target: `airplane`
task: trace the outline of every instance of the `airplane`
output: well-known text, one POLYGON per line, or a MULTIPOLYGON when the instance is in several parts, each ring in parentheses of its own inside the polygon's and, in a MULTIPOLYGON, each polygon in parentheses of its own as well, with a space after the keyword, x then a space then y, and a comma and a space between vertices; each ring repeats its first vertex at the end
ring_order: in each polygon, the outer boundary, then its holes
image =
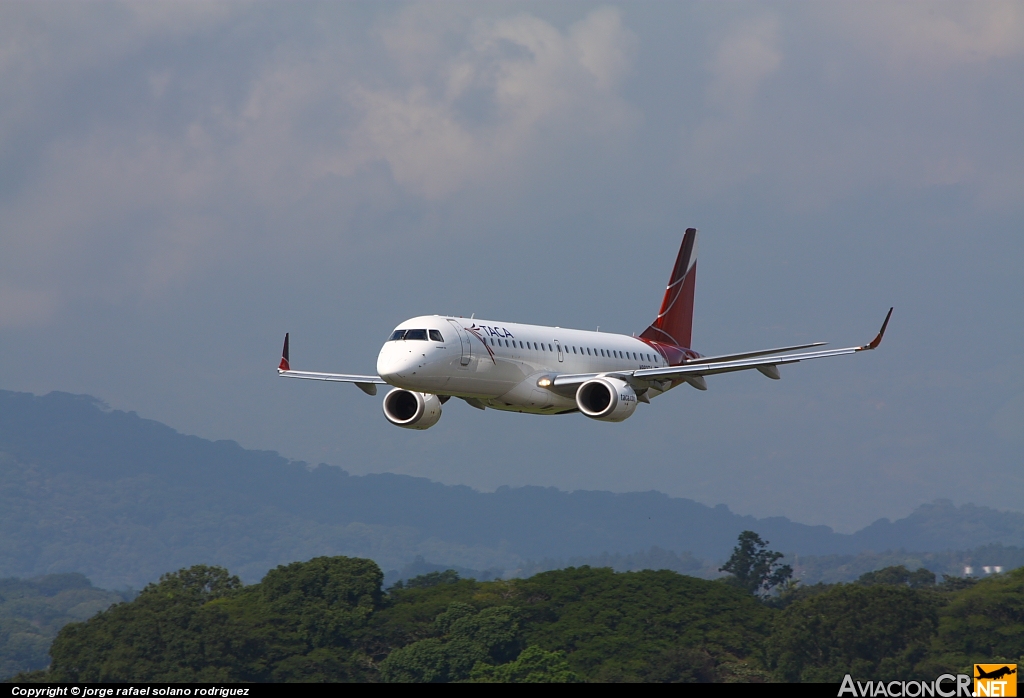
POLYGON ((1016 673, 1016 669, 1012 669, 1008 666, 1004 666, 990 672, 986 672, 977 665, 975 665, 978 675, 974 678, 979 679, 995 679, 997 680, 1009 675, 1016 673))
POLYGON ((707 389, 706 376, 753 369, 771 379, 780 379, 779 365, 873 350, 879 346, 893 311, 891 307, 876 337, 866 345, 801 353, 785 353, 825 345, 821 342, 705 357, 690 348, 696 275, 697 229, 687 228, 658 313, 651 325, 638 336, 440 315, 415 317, 398 324, 377 356, 377 375, 353 375, 292 370, 289 358, 289 337, 286 333, 278 375, 283 377, 354 384, 372 397, 380 384, 393 386, 383 399, 383 413, 389 422, 398 427, 421 430, 435 425, 441 417, 442 405, 455 396, 473 407, 542 415, 580 413, 597 421, 620 422, 632 416, 639 405, 684 383, 702 391, 707 389))

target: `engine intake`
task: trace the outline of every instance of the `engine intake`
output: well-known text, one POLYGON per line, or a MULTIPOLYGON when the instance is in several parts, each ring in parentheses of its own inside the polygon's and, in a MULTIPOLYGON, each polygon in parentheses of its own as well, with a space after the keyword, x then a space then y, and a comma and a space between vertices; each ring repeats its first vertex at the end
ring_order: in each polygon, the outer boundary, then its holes
POLYGON ((577 391, 576 400, 578 408, 585 416, 602 421, 620 422, 632 415, 636 409, 637 399, 635 392, 629 384, 619 379, 613 378, 595 378, 581 384, 577 391))
POLYGON ((437 423, 441 416, 441 402, 437 395, 410 391, 399 388, 395 388, 386 395, 383 402, 383 412, 390 423, 403 428, 422 430, 430 427, 437 423))

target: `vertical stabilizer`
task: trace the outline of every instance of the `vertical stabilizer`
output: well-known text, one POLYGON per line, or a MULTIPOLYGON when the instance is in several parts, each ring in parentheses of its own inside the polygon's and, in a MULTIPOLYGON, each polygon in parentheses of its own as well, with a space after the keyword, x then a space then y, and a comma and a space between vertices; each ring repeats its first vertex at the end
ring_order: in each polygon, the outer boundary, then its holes
POLYGON ((640 336, 643 339, 689 348, 691 341, 697 253, 697 229, 688 227, 685 232, 678 256, 670 278, 660 310, 655 320, 640 336))

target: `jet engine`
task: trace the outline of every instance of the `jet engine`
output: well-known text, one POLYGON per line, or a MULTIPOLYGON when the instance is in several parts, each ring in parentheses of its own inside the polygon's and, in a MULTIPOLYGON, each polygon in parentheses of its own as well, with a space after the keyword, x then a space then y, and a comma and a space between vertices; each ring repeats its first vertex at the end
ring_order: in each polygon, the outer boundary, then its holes
POLYGON ((433 394, 416 392, 395 388, 386 395, 383 402, 383 409, 385 416, 391 424, 404 428, 422 430, 430 427, 437 423, 441 416, 441 402, 438 396, 433 394))
POLYGON ((637 397, 635 392, 629 384, 619 379, 607 377, 590 379, 579 386, 576 395, 576 401, 579 409, 585 416, 602 421, 620 422, 632 415, 637 408, 637 397))

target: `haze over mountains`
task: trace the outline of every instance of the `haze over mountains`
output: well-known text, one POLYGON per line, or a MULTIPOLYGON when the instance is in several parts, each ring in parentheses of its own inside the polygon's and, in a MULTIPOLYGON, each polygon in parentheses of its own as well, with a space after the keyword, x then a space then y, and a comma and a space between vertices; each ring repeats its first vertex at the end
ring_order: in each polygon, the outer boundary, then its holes
POLYGON ((247 581, 257 581, 270 567, 323 554, 373 557, 384 570, 406 566, 420 556, 433 563, 513 573, 531 560, 637 553, 655 547, 677 558, 726 559, 740 530, 756 530, 777 550, 804 555, 831 555, 898 549, 933 552, 995 544, 1024 546, 1024 514, 941 501, 921 506, 909 516, 894 522, 882 519, 851 535, 778 517, 758 519, 656 492, 561 491, 542 487, 501 488, 491 493, 394 474, 350 476, 340 467, 292 462, 274 452, 245 450, 232 441, 210 441, 180 434, 166 425, 105 407, 95 398, 55 392, 42 396, 0 390, 0 577, 81 571, 102 587, 142 586, 168 571, 199 563, 224 565, 247 581))

